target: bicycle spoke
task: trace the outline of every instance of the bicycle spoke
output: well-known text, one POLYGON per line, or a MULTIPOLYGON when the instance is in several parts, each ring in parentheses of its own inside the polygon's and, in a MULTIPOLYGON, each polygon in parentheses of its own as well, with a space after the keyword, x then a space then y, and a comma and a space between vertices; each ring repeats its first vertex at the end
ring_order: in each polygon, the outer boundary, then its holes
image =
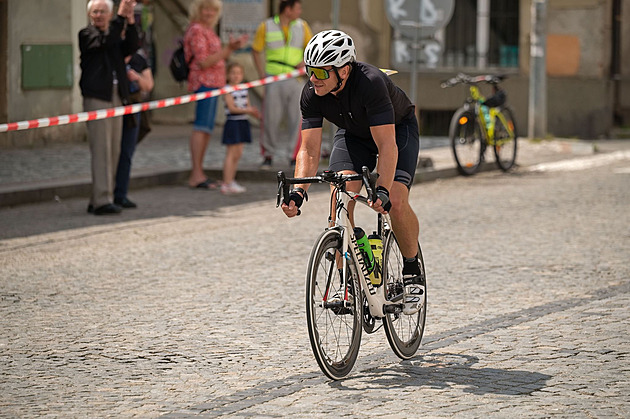
POLYGON ((311 255, 307 280, 307 323, 314 355, 322 371, 331 378, 336 379, 342 378, 349 373, 356 359, 360 345, 362 313, 361 308, 354 293, 348 293, 347 302, 345 299, 346 289, 350 284, 345 284, 338 268, 336 255, 341 241, 339 233, 335 231, 327 231, 322 234, 311 255))
POLYGON ((497 164, 501 170, 506 171, 513 167, 515 163, 517 151, 517 142, 516 129, 512 115, 512 114, 509 108, 504 108, 497 116, 496 122, 494 151, 497 164))
POLYGON ((463 175, 471 175, 477 172, 482 160, 483 150, 483 140, 480 129, 476 121, 476 117, 473 111, 465 109, 460 109, 455 114, 452 120, 449 134, 451 139, 451 146, 458 171, 463 175))
MULTIPOLYGON (((387 314, 384 320, 384 327, 387 338, 394 353, 402 359, 407 359, 413 356, 419 347, 423 334, 426 315, 426 291, 423 296, 424 300, 423 306, 416 314, 410 315, 406 315, 401 312, 389 314, 387 314)), ((390 299, 402 291, 402 278, 403 258, 394 235, 390 232, 384 246, 384 277, 390 299)), ((418 255, 421 266, 421 271, 424 272, 424 267, 421 250, 418 247, 418 255)))

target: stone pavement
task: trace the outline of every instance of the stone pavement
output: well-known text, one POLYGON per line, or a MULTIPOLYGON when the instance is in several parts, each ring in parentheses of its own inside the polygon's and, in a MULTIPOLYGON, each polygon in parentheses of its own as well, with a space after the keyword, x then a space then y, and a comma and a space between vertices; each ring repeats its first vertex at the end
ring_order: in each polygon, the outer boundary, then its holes
MULTIPOLYGON (((43 234, 19 234, 0 242, 0 417, 119 418, 191 417, 392 418, 630 418, 630 336, 629 194, 630 158, 588 170, 552 171, 576 158, 552 163, 539 172, 525 166, 508 175, 490 171, 474 177, 422 183, 413 188, 410 201, 421 222, 421 240, 429 278, 429 312, 423 345, 415 358, 401 362, 390 349, 382 331, 364 336, 357 364, 346 381, 330 382, 319 370, 311 352, 304 317, 304 275, 311 246, 326 222, 328 204, 326 187, 313 191, 300 219, 287 220, 273 204, 273 183, 259 182, 267 191, 266 200, 213 207, 208 205, 221 194, 189 191, 185 187, 165 186, 135 191, 142 207, 118 217, 88 217, 81 198, 0 209, 0 235, 5 225, 31 225, 39 218, 54 219, 54 229, 43 234), (167 206, 159 218, 143 215, 159 197, 177 195, 187 210, 174 214, 174 206, 167 206)), ((356 211, 358 225, 367 226, 362 211, 356 211)))
MULTIPOLYGON (((87 143, 57 144, 45 148, 0 150, 0 207, 57 200, 74 197, 88 197, 91 189, 89 149, 87 143)), ((190 166, 188 142, 191 125, 154 125, 151 133, 138 147, 134 157, 130 190, 168 184, 185 184, 190 166)), ((623 140, 591 142, 561 140, 534 142, 523 139, 519 142, 517 164, 528 165, 586 154, 592 154, 595 147, 605 152, 616 148, 623 140)), ((421 137, 421 163, 430 162, 430 167, 419 167, 415 181, 425 181, 457 175, 447 137, 421 137)), ((260 156, 258 144, 259 128, 253 127, 253 144, 246 145, 239 169, 238 180, 264 180, 275 181, 275 169, 290 170, 288 163, 279 165, 270 172, 259 171, 260 156)), ((211 140, 205 163, 209 176, 220 179, 225 148, 220 143, 221 127, 217 127, 211 140)), ((496 169, 492 155, 483 170, 496 169)))

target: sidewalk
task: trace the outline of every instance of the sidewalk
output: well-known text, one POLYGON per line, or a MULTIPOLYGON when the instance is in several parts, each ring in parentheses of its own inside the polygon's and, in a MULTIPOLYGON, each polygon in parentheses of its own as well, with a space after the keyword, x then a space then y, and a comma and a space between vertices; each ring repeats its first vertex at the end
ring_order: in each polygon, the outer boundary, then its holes
MULTIPOLYGON (((45 148, 0 150, 0 207, 4 207, 81 196, 88 197, 91 191, 90 158, 88 143, 74 143, 49 146, 45 148)), ((186 184, 190 163, 188 141, 191 129, 191 125, 154 125, 152 131, 138 147, 134 156, 130 190, 168 184, 186 184)), ((555 140, 538 142, 520 139, 516 164, 523 166, 570 158, 599 151, 608 152, 621 148, 630 148, 630 141, 618 140, 602 140, 595 142, 571 140, 555 140)), ((421 163, 416 174, 416 182, 428 181, 457 175, 447 137, 421 137, 421 163)), ((275 182, 277 169, 292 172, 287 160, 286 164, 279 164, 271 171, 258 170, 261 160, 258 142, 259 128, 253 127, 253 144, 246 145, 237 176, 240 180, 254 180, 275 182)), ((206 155, 205 166, 210 177, 220 179, 225 147, 221 145, 221 127, 216 128, 206 155)), ((489 161, 481 170, 497 170, 489 149, 489 161)))

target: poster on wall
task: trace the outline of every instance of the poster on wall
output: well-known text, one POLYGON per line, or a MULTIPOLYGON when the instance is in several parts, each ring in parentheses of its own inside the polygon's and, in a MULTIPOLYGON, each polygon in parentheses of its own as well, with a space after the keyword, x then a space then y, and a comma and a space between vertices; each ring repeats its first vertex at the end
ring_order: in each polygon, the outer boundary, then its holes
POLYGON ((223 42, 227 43, 230 36, 237 37, 243 34, 247 34, 249 38, 247 50, 249 49, 255 33, 258 26, 267 16, 265 12, 265 0, 223 0, 223 6, 222 17, 220 25, 220 35, 223 42))

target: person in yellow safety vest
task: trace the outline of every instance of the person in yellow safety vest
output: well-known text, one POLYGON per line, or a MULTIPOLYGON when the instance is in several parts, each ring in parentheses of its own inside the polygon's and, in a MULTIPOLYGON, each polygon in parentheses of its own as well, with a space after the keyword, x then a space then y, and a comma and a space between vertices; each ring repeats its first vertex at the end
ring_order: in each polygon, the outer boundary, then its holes
MULTIPOLYGON (((303 57, 304 49, 312 37, 312 32, 307 22, 301 19, 302 5, 300 0, 281 0, 279 4, 279 14, 264 21, 260 24, 253 39, 252 48, 253 59, 260 78, 287 73, 304 66, 303 57)), ((288 157, 292 165, 295 161, 295 155, 299 146, 300 118, 299 101, 303 85, 303 81, 297 78, 293 78, 265 85, 265 94, 263 102, 263 113, 261 143, 261 150, 263 158, 262 169, 271 170, 274 157, 288 157), (286 115, 286 140, 282 142, 280 128, 286 115)))

